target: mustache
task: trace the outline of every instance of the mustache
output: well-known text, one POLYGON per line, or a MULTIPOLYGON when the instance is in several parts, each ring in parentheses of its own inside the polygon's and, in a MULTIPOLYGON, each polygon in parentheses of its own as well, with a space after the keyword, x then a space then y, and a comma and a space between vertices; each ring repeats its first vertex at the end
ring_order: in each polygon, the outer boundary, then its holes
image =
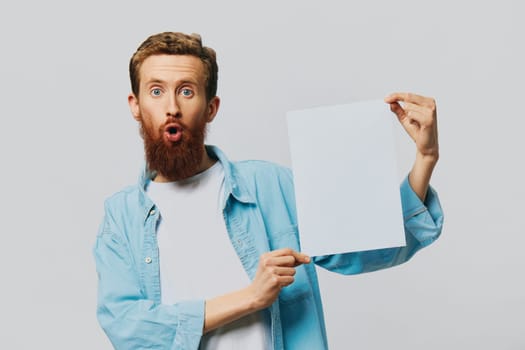
POLYGON ((179 119, 172 117, 168 117, 164 123, 159 127, 159 132, 161 133, 166 130, 171 126, 175 126, 182 131, 187 130, 188 128, 186 124, 184 123, 179 119))

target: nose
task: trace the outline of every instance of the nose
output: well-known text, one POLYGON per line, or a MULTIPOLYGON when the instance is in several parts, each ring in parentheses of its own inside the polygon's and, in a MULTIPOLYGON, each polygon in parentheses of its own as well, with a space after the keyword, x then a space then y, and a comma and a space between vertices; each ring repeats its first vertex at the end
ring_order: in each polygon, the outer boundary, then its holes
POLYGON ((166 116, 169 117, 179 118, 181 116, 179 107, 177 99, 175 95, 170 93, 170 97, 168 99, 168 103, 166 112, 166 116))

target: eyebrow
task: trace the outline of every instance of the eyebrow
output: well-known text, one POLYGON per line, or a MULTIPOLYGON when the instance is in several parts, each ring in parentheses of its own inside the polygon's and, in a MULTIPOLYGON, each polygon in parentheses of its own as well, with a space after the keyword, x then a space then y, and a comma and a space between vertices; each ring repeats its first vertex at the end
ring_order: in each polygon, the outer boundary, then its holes
POLYGON ((145 82, 146 85, 153 84, 164 84, 167 82, 165 81, 160 79, 154 78, 146 81, 145 82))
MULTIPOLYGON (((152 78, 152 79, 145 81, 146 86, 147 85, 156 84, 167 84, 168 82, 164 80, 157 78, 152 78)), ((182 79, 184 80, 176 81, 177 85, 186 84, 191 84, 195 85, 198 84, 197 82, 192 79, 182 79)))

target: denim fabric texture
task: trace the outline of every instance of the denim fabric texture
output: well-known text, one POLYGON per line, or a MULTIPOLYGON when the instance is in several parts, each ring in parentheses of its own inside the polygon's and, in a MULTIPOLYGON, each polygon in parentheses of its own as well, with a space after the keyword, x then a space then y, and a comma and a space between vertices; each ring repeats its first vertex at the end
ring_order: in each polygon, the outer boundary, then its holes
MULTIPOLYGON (((97 236, 94 251, 98 277, 98 295, 97 318, 116 349, 198 349, 204 323, 205 300, 189 300, 170 305, 161 304, 159 260, 156 232, 157 221, 160 213, 145 191, 153 175, 145 169, 138 183, 115 194, 105 201, 105 214, 97 236)), ((443 214, 436 192, 430 187, 424 203, 414 193, 406 178, 400 187, 407 245, 403 247, 317 257, 310 264, 298 266, 294 283, 282 290, 277 300, 268 308, 273 349, 328 349, 324 318, 315 265, 342 274, 357 274, 390 267, 408 261, 417 251, 439 238, 443 222, 443 214)), ((254 278, 260 255, 267 251, 285 247, 300 250, 292 173, 290 169, 265 161, 252 161, 230 162, 217 147, 207 146, 208 153, 223 164, 225 179, 224 219, 231 242, 250 279, 254 278)))

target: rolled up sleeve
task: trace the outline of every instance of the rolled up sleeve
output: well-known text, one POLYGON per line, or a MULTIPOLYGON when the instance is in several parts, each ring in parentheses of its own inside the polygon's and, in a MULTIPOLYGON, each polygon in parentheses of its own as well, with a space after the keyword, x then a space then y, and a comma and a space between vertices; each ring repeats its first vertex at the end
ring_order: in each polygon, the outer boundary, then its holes
POLYGON ((139 273, 125 240, 121 234, 108 230, 109 225, 102 223, 93 251, 98 275, 98 294, 97 317, 100 324, 116 349, 198 349, 204 323, 204 300, 191 300, 169 305, 159 303, 146 297, 140 282, 139 273))
POLYGON ((400 189, 406 242, 406 246, 332 255, 314 257, 315 264, 334 272, 344 274, 355 274, 369 272, 401 264, 411 259, 416 252, 434 242, 440 235, 442 231, 443 221, 443 212, 436 191, 430 186, 427 192, 427 195, 423 203, 408 183, 408 175, 401 184, 400 189))

